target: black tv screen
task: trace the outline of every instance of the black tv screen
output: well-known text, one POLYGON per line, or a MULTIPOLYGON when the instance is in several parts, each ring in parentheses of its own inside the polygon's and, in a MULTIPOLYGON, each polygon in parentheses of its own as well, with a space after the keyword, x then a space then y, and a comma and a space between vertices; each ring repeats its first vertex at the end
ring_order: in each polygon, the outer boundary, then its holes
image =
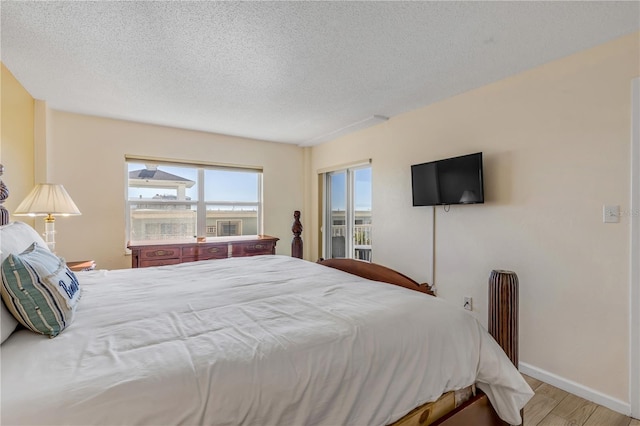
POLYGON ((412 179, 413 206, 424 206, 484 203, 483 180, 483 171, 482 152, 415 165, 411 165, 412 179))

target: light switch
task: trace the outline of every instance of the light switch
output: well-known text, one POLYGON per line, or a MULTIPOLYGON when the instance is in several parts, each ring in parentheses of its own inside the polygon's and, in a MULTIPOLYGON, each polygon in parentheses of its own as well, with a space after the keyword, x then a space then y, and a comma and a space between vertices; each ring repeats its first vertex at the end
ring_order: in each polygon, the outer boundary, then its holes
POLYGON ((603 205, 603 223, 618 223, 619 221, 620 209, 619 205, 603 205))

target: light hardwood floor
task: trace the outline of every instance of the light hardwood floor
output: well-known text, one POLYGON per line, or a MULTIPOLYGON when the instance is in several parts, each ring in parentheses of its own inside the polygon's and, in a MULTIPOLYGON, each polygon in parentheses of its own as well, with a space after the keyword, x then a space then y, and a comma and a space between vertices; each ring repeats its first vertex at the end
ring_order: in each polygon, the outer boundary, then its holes
POLYGON ((523 375, 525 379, 534 391, 535 395, 524 408, 524 426, 640 426, 640 421, 620 414, 609 409, 568 393, 562 390, 533 378, 523 375))

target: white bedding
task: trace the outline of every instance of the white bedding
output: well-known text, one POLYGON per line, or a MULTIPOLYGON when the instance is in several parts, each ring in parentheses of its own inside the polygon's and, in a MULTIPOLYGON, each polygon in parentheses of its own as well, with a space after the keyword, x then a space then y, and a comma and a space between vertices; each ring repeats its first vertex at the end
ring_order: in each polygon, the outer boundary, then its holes
POLYGON ((73 325, 53 340, 24 330, 14 333, 1 347, 1 424, 29 424, 176 425, 180 424, 327 425, 382 425, 395 421, 420 404, 436 399, 443 393, 477 382, 490 398, 502 418, 515 425, 520 422, 519 411, 533 393, 499 347, 471 315, 439 299, 395 286, 370 281, 316 264, 282 256, 261 256, 198 262, 155 268, 78 273, 83 293, 73 325))

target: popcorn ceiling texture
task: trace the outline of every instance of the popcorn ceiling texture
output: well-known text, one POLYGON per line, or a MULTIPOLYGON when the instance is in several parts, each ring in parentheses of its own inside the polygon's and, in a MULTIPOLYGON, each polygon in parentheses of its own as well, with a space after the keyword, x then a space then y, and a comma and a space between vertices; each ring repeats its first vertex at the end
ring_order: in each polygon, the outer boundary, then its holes
POLYGON ((640 29, 640 2, 178 2, 1 2, 1 55, 4 63, 34 98, 44 100, 53 109, 309 146, 336 136, 335 131, 378 115, 390 117, 506 77, 640 29))

